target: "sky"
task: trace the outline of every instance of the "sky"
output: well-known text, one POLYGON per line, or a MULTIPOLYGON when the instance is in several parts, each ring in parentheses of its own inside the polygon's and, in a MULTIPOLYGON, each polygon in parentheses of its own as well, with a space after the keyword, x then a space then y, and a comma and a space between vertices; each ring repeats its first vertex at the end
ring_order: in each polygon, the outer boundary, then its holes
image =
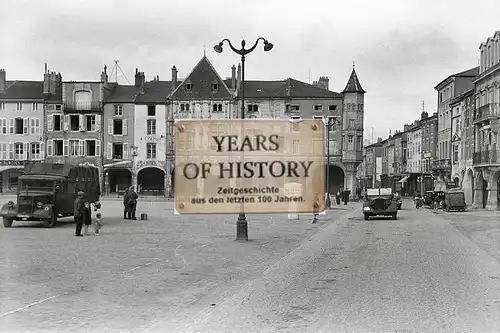
POLYGON ((212 47, 222 39, 229 38, 237 48, 243 38, 251 46, 258 37, 264 37, 274 44, 274 49, 266 53, 261 46, 247 56, 245 76, 249 80, 280 80, 290 77, 310 84, 321 76, 329 76, 330 90, 340 92, 344 89, 354 63, 361 85, 367 92, 365 96, 365 138, 388 137, 389 131, 402 130, 403 125, 420 117, 422 106, 430 113, 437 111, 437 93, 433 87, 451 74, 477 66, 479 57, 479 45, 500 29, 500 0, 483 0, 475 2, 456 0, 369 0, 344 1, 254 0, 143 0, 139 1, 89 0, 64 0, 26 1, 0 1, 0 67, 6 70, 8 80, 43 80, 44 63, 48 63, 49 70, 61 73, 64 81, 77 80, 99 80, 103 66, 107 65, 110 74, 116 59, 124 73, 118 72, 118 83, 134 82, 135 67, 144 72, 148 81, 158 74, 161 80, 171 80, 171 66, 177 66, 179 78, 186 77, 204 53, 223 78, 231 76, 231 66, 238 63, 239 57, 226 46, 223 53, 217 54, 212 47))

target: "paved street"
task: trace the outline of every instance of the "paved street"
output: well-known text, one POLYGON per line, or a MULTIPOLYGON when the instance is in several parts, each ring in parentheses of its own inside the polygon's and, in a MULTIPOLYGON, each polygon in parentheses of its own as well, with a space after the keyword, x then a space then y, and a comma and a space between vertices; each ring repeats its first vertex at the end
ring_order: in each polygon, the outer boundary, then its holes
MULTIPOLYGON (((15 222, 12 228, 0 228, 0 264, 2 268, 0 291, 0 332, 139 332, 160 321, 169 320, 173 325, 182 324, 204 309, 220 303, 238 291, 243 284, 250 282, 293 250, 302 242, 337 220, 339 216, 352 212, 357 203, 338 207, 336 211, 320 216, 318 224, 311 224, 310 216, 301 216, 301 220, 288 220, 286 215, 248 215, 250 242, 234 242, 236 215, 202 216, 185 216, 173 215, 173 202, 151 201, 144 198, 139 202, 138 213, 149 212, 149 221, 128 221, 121 218, 121 200, 103 199, 104 226, 100 236, 74 237, 74 223, 67 219, 50 229, 46 229, 38 222, 15 222)), ((11 197, 1 196, 0 203, 8 201, 11 197)))
POLYGON ((182 326, 175 326, 169 321, 151 328, 150 332, 160 332, 166 328, 173 332, 403 332, 498 332, 500 328, 500 267, 497 255, 499 245, 486 244, 485 238, 498 228, 498 219, 491 220, 491 213, 433 213, 428 209, 414 210, 409 201, 405 203, 398 220, 376 220, 364 221, 358 212, 330 225, 269 269, 261 276, 243 287, 234 296, 211 308, 207 308, 182 326))

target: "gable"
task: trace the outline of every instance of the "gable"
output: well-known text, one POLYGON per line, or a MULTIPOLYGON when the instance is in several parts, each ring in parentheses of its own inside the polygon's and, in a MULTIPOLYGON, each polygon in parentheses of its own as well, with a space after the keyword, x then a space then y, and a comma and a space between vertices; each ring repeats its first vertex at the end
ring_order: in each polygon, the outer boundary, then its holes
POLYGON ((169 97, 172 99, 183 100, 199 100, 222 99, 228 99, 232 98, 232 95, 225 83, 205 56, 203 57, 188 76, 183 81, 171 94, 169 97), (218 84, 218 89, 213 89, 213 84, 218 84), (187 89, 187 84, 191 84, 191 89, 187 89))

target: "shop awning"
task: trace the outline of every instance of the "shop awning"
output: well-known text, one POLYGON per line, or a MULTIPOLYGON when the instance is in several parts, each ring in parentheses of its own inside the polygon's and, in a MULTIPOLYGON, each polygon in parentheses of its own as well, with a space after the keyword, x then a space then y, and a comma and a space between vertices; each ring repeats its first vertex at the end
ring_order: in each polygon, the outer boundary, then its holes
POLYGON ((398 182, 403 183, 404 183, 408 180, 409 176, 405 176, 405 177, 398 181, 398 182))

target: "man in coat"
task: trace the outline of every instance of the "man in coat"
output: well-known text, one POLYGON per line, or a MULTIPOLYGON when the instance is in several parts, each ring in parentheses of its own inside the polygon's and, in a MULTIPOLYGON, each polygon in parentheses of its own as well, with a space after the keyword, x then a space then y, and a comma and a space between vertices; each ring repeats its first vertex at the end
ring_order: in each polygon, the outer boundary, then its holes
POLYGON ((129 194, 129 189, 128 187, 125 191, 123 198, 124 214, 124 219, 128 219, 129 211, 129 206, 128 202, 129 198, 128 192, 129 194))
POLYGON ((136 220, 137 220, 136 215, 135 217, 136 211, 137 201, 138 197, 137 193, 134 190, 134 186, 131 186, 129 189, 128 196, 129 216, 128 214, 129 219, 136 220))
POLYGON ((84 192, 80 191, 77 193, 77 197, 74 202, 74 219, 76 224, 76 228, 75 235, 80 237, 82 236, 81 231, 83 224, 84 201, 83 196, 84 196, 84 192))

